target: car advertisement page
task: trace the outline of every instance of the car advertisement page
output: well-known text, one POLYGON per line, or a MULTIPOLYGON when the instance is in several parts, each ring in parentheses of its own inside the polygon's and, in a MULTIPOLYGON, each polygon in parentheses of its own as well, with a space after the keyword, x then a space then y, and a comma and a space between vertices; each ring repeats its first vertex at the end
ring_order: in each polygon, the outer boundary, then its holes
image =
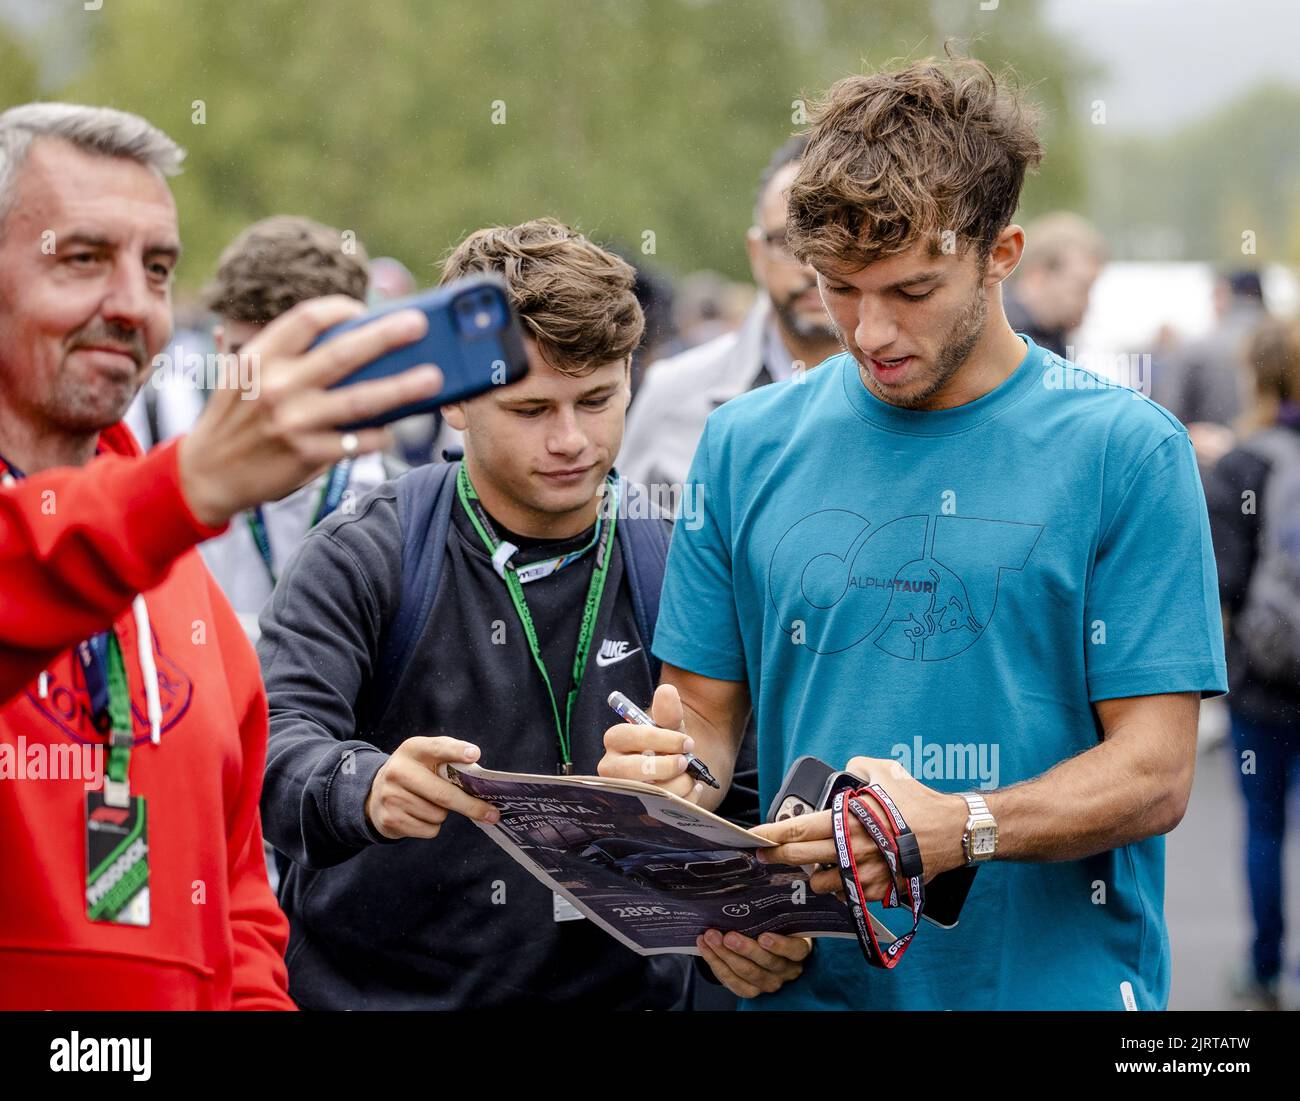
MULTIPOLYGON (((855 936, 846 907, 832 895, 815 895, 808 886, 808 873, 801 868, 760 863, 754 853, 770 843, 676 796, 646 784, 595 777, 527 775, 448 765, 446 777, 474 796, 494 804, 502 816, 497 824, 478 824, 536 878, 625 945, 642 954, 678 953, 699 954, 694 940, 710 928, 755 937, 764 932, 808 936, 855 936)), ((893 936, 877 923, 878 931, 891 940, 893 936)))

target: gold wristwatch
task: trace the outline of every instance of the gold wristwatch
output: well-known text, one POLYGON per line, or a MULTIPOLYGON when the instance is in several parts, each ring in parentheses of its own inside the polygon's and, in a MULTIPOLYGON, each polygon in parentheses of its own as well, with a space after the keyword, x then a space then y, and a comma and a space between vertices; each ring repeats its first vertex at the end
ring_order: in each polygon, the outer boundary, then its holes
POLYGON ((997 849, 998 829, 996 821, 983 797, 973 792, 965 792, 960 795, 966 802, 970 811, 962 838, 962 848, 968 866, 992 859, 997 849))

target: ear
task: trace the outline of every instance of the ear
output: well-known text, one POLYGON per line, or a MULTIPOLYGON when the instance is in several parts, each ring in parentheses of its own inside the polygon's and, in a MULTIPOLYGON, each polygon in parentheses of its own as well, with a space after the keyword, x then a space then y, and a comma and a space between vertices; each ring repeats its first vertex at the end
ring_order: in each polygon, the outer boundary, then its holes
POLYGON ((212 334, 215 350, 217 354, 225 354, 226 350, 226 333, 223 325, 219 323, 213 327, 212 334))
POLYGON ((440 411, 445 420, 457 431, 464 432, 467 425, 467 420, 462 403, 451 403, 441 407, 440 411))
POLYGON ((1012 274, 1018 265, 1023 254, 1025 240, 1024 229, 1020 226, 1013 223, 1005 227, 997 236, 990 251, 984 280, 988 284, 1000 284, 1012 274))

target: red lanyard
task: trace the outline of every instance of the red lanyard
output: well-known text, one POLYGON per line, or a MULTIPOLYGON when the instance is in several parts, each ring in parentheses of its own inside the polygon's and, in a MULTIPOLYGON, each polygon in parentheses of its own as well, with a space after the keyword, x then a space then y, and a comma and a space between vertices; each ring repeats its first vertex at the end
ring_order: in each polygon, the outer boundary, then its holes
POLYGON ((860 946, 868 963, 878 968, 891 969, 901 960, 917 931, 924 902, 923 869, 918 844, 895 803, 879 784, 870 784, 854 790, 842 790, 835 794, 832 804, 832 818, 840 875, 860 946), (864 895, 853 852, 849 813, 859 819, 870 838, 879 848, 891 871, 891 882, 883 904, 888 908, 904 905, 896 885, 898 876, 904 879, 913 921, 912 929, 882 948, 866 911, 864 895))

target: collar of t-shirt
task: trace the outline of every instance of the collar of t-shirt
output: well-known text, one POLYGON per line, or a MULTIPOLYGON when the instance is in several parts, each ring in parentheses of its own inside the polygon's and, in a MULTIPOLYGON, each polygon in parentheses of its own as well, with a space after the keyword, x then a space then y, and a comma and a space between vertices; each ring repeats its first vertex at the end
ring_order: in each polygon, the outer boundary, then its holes
POLYGON ((1051 367, 1065 371, 1064 361, 1056 360, 1022 332, 1017 334, 1026 346, 1025 354, 1016 369, 996 387, 971 402, 941 410, 916 410, 893 405, 878 398, 865 386, 858 363, 846 353, 837 358, 845 397, 856 413, 864 420, 877 427, 906 435, 925 436, 944 436, 964 432, 999 415, 1029 395, 1034 389, 1049 384, 1044 374, 1051 367))
MULTIPOLYGON (((516 567, 561 556, 583 548, 591 542, 594 532, 594 523, 576 535, 557 539, 550 539, 526 536, 510 531, 489 513, 487 513, 498 540, 512 543, 519 548, 512 561, 516 567)), ((489 558, 478 535, 463 508, 458 507, 453 510, 454 523, 474 553, 484 558, 489 558)))

